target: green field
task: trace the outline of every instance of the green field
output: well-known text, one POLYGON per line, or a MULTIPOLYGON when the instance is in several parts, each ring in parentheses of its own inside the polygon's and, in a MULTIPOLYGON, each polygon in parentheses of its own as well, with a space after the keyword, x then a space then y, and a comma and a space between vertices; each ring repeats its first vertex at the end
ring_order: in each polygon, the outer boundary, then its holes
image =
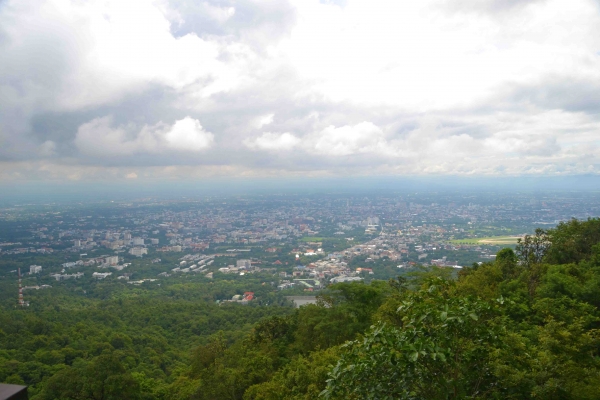
POLYGON ((480 245, 484 244, 491 245, 515 245, 520 237, 516 236, 493 236, 495 237, 473 238, 459 239, 448 241, 453 244, 474 245, 480 245))
POLYGON ((326 238, 322 237, 314 237, 306 236, 308 237, 303 237, 302 236, 301 241, 308 242, 321 242, 326 238))

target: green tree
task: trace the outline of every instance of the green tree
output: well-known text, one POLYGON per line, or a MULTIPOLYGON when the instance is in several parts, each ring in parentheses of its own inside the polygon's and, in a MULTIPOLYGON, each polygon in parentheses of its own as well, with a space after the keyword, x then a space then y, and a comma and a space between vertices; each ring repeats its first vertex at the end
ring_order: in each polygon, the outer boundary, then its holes
POLYGON ((309 400, 317 398, 320 392, 325 389, 328 372, 329 372, 338 359, 339 353, 338 346, 323 351, 313 352, 307 357, 299 356, 295 358, 289 363, 275 373, 272 379, 263 383, 251 386, 244 394, 244 400, 277 400, 281 399, 300 400, 309 400))
POLYGON ((48 380, 41 395, 42 399, 67 399, 78 400, 82 399, 99 400, 136 399, 140 398, 140 388, 138 383, 126 370, 122 364, 114 354, 107 353, 97 357, 85 366, 75 367, 67 367, 63 369, 48 380))
POLYGON ((497 308, 488 303, 471 297, 459 297, 451 295, 453 283, 438 278, 429 282, 424 288, 408 294, 397 311, 402 317, 400 327, 380 323, 371 328, 362 340, 357 340, 344 345, 341 359, 331 372, 327 387, 322 394, 327 399, 372 399, 395 398, 404 399, 489 398, 496 392, 496 382, 492 370, 490 350, 500 345, 499 335, 503 327, 496 318, 497 308))
POLYGON ((592 255, 594 246, 600 243, 600 218, 591 218, 585 221, 581 221, 573 219, 567 222, 562 222, 555 228, 547 231, 547 236, 551 244, 545 256, 545 262, 552 264, 559 264, 578 263, 583 260, 588 258, 592 255))
POLYGON ((529 268, 533 265, 541 263, 551 244, 548 233, 542 229, 537 228, 534 235, 526 235, 522 238, 519 238, 515 251, 517 257, 523 265, 529 268))

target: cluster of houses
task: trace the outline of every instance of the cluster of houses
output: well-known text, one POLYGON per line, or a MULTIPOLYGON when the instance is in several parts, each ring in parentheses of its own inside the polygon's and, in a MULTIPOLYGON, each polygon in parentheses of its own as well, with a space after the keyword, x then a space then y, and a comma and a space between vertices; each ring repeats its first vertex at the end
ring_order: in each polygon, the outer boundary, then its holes
MULTIPOLYGON (((210 256, 201 254, 188 254, 180 259, 179 265, 171 270, 174 273, 204 273, 208 272, 205 268, 213 264, 215 256, 210 254, 210 256)), ((170 276, 166 273, 162 273, 158 276, 170 276)))
POLYGON ((253 300, 254 300, 254 292, 246 292, 242 295, 235 295, 230 299, 232 300, 224 300, 219 303, 232 303, 247 304, 253 300))

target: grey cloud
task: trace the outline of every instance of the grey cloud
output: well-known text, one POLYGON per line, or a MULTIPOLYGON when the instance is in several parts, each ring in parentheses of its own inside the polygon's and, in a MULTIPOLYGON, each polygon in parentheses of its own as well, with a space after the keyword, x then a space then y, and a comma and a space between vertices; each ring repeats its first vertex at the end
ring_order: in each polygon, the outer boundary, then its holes
POLYGON ((514 139, 512 142, 510 137, 505 139, 508 142, 513 144, 511 152, 521 155, 544 156, 552 156, 559 152, 561 148, 558 144, 555 137, 540 137, 522 136, 514 139))
MULTIPOLYGON (((314 82, 303 80, 290 65, 255 71, 254 79, 237 87, 200 97, 193 86, 175 88, 152 81, 109 100, 71 109, 54 109, 51 104, 78 56, 60 38, 34 42, 12 61, 0 64, 0 160, 35 160, 41 158, 72 167, 100 171, 104 168, 158 168, 176 166, 204 169, 213 166, 248 171, 323 171, 360 174, 382 171, 396 173, 514 173, 519 170, 534 173, 554 164, 554 171, 582 171, 592 164, 599 151, 588 147, 564 149, 560 139, 588 128, 575 124, 562 127, 541 127, 535 117, 557 109, 575 113, 584 112, 593 117, 600 114, 600 86, 592 81, 552 78, 535 85, 512 85, 477 103, 426 112, 410 112, 394 106, 369 105, 329 100, 313 87, 314 82), (137 137, 144 126, 171 125, 187 116, 198 121, 214 138, 209 151, 188 152, 175 148, 160 152, 153 147, 135 147, 137 137), (331 126, 337 133, 364 122, 374 125, 375 144, 363 138, 349 144, 336 154, 327 151, 342 135, 333 135, 335 140, 323 140, 323 131, 331 126), (124 128, 112 146, 94 147, 93 132, 88 131, 77 140, 78 130, 87 123, 111 115, 110 129, 124 128), (245 145, 244 139, 261 137, 266 131, 271 139, 286 132, 300 141, 292 146, 273 148, 245 145), (271 113, 274 120, 259 128, 254 121, 271 113), (46 51, 37 65, 29 65, 38 49, 46 51), (57 48, 54 55, 39 47, 57 48)), ((223 36, 214 40, 238 40, 250 43, 260 54, 266 41, 273 41, 286 34, 294 24, 295 12, 288 2, 212 1, 205 4, 222 9, 235 6, 235 13, 223 19, 208 15, 202 4, 177 0, 170 4, 184 16, 182 25, 172 24, 173 31, 180 36, 193 32, 202 37, 223 36)), ((489 12, 498 7, 513 11, 522 6, 512 1, 503 3, 492 1, 479 6, 470 1, 471 9, 489 12)), ((2 28, 0 24, 0 56, 11 55, 1 38, 2 28)))
POLYGON ((212 0, 192 2, 183 0, 170 0, 168 5, 180 16, 180 20, 173 18, 172 31, 174 35, 181 36, 192 32, 201 37, 213 35, 222 36, 233 36, 251 43, 262 44, 266 42, 276 40, 287 33, 295 21, 295 9, 288 1, 268 1, 244 0, 240 1, 226 0, 212 0), (219 13, 226 13, 233 8, 234 12, 227 16, 219 17, 219 13))
POLYGON ((76 154, 77 150, 72 144, 79 126, 99 116, 112 115, 115 125, 121 125, 131 123, 141 125, 153 125, 162 120, 173 121, 185 117, 185 111, 174 108, 173 104, 179 96, 173 90, 157 85, 150 85, 146 90, 140 93, 131 94, 113 103, 80 110, 53 112, 47 111, 34 114, 31 118, 30 136, 35 142, 42 142, 46 140, 53 140, 57 146, 56 151, 58 155, 69 156, 76 154))
POLYGON ((530 104, 545 109, 560 109, 573 112, 582 112, 594 115, 600 114, 600 83, 592 80, 587 80, 575 79, 567 77, 550 77, 542 82, 534 85, 530 85, 516 86, 512 87, 507 95, 507 99, 510 104, 530 104))
POLYGON ((547 1, 548 0, 451 0, 444 3, 446 9, 457 12, 483 13, 492 16, 501 16, 505 13, 518 11, 530 5, 547 1))

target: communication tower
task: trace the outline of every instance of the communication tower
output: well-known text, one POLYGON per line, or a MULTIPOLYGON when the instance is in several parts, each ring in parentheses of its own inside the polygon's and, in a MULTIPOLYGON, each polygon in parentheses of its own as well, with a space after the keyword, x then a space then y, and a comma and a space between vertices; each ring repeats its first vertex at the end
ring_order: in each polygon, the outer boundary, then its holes
POLYGON ((18 268, 18 286, 19 290, 18 305, 22 307, 24 307, 28 304, 24 301, 23 295, 22 280, 20 268, 18 268))

